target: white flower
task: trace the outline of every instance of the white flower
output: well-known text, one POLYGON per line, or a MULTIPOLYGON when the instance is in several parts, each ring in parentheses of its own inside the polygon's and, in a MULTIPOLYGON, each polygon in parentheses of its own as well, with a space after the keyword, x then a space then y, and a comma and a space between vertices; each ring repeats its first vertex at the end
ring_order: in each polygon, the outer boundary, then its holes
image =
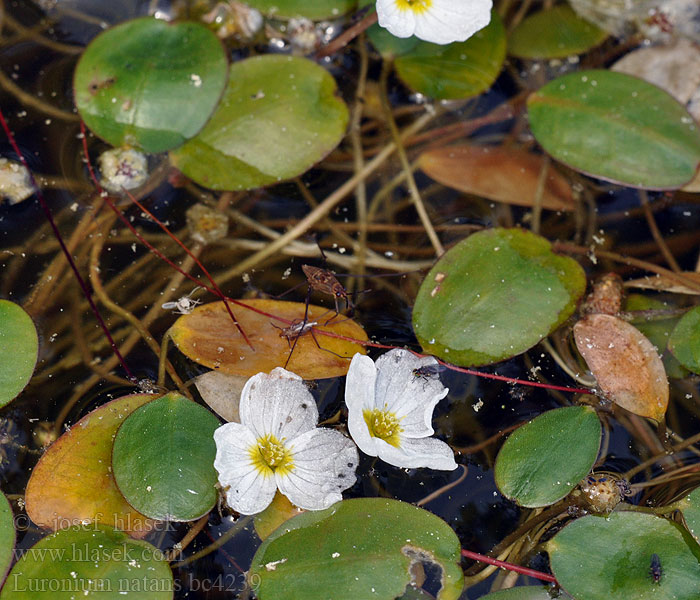
POLYGON ((491 16, 492 0, 377 0, 376 7, 379 24, 397 37, 404 38, 414 35, 421 39, 438 44, 447 44, 457 41, 464 41, 489 24, 491 16))
POLYGON ((405 350, 395 349, 380 356, 375 363, 367 356, 356 354, 353 358, 347 375, 345 397, 349 412, 348 423, 350 434, 361 450, 370 456, 377 456, 388 463, 398 467, 413 468, 424 467, 451 471, 456 468, 453 451, 446 443, 430 437, 434 432, 431 424, 434 407, 449 392, 434 374, 414 374, 415 369, 439 363, 432 357, 420 358, 405 350))
POLYGON ((260 373, 250 378, 242 390, 240 405, 240 423, 228 423, 218 428, 213 434, 217 449, 214 465, 219 474, 219 481, 226 491, 226 500, 230 507, 242 514, 253 514, 264 510, 271 502, 277 489, 298 507, 310 510, 321 510, 342 499, 342 491, 354 484, 358 455, 355 445, 341 433, 330 429, 317 428, 318 412, 314 399, 300 377, 282 368, 276 368, 270 374, 260 373))

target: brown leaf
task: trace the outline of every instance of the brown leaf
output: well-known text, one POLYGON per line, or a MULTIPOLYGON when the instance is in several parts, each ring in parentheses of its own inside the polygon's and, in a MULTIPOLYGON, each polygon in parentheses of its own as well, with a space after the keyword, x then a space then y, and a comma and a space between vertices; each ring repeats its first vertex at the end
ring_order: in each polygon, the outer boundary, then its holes
POLYGON ((697 171, 693 179, 680 190, 690 193, 700 193, 700 171, 697 171))
POLYGON ((241 391, 249 378, 245 376, 225 374, 218 371, 210 371, 199 376, 194 379, 195 384, 198 391, 207 405, 228 422, 240 422, 239 408, 241 391))
POLYGON ((700 86, 700 48, 690 40, 679 36, 667 45, 659 45, 641 48, 627 54, 619 60, 612 66, 611 70, 629 74, 640 78, 660 87, 676 98, 680 103, 685 104, 689 101, 700 86))
POLYGON ((352 356, 356 353, 365 353, 364 347, 360 344, 322 334, 326 331, 349 338, 365 341, 367 337, 361 326, 348 318, 324 307, 309 305, 307 323, 314 323, 314 335, 309 331, 299 337, 291 359, 287 362, 294 339, 285 337, 283 330, 291 321, 301 326, 306 304, 265 299, 243 300, 231 307, 239 323, 251 342, 252 350, 233 323, 222 302, 213 302, 197 307, 194 311, 179 318, 171 328, 171 337, 180 351, 194 361, 223 373, 250 377, 260 372, 269 372, 280 365, 306 379, 319 379, 346 375, 352 356), (274 318, 286 319, 287 323, 274 318), (258 311, 247 309, 242 304, 258 311))
MULTIPOLYGON (((633 280, 627 280, 624 285, 627 287, 643 289, 650 289, 658 291, 692 295, 700 295, 699 289, 683 285, 662 275, 655 275, 653 276, 647 276, 633 280)), ((700 273, 692 272, 685 272, 677 274, 700 284, 700 273)))
MULTIPOLYGON (((446 186, 468 193, 509 204, 523 206, 533 206, 535 200, 538 181, 544 162, 544 157, 519 148, 494 146, 448 146, 427 151, 419 156, 418 165, 429 176, 446 186)), ((571 211, 575 205, 571 188, 567 180, 550 165, 548 171, 546 184, 542 196, 542 208, 554 210, 571 211)))
POLYGON ((661 359, 652 343, 634 326, 614 316, 603 314, 590 314, 574 325, 574 335, 577 347, 597 381, 600 389, 609 399, 632 413, 660 421, 664 418, 669 398, 668 380, 661 359))

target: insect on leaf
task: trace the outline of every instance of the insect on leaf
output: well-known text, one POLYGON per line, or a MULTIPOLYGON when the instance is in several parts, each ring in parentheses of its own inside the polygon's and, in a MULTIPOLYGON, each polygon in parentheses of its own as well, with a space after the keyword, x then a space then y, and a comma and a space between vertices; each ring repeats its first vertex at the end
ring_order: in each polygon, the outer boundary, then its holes
POLYGON ((361 326, 352 320, 324 307, 309 305, 306 325, 304 323, 305 303, 300 303, 262 299, 244 300, 235 307, 236 318, 250 340, 254 349, 250 348, 232 322, 222 302, 209 303, 196 308, 176 321, 171 330, 172 339, 180 351, 194 361, 223 373, 235 375, 252 376, 260 372, 269 372, 276 367, 284 367, 306 379, 330 378, 345 375, 350 365, 350 360, 355 353, 364 353, 364 347, 358 343, 324 335, 324 331, 361 341, 368 340, 361 326), (294 333, 289 331, 290 326, 300 333, 290 359, 291 348, 295 339, 294 333))

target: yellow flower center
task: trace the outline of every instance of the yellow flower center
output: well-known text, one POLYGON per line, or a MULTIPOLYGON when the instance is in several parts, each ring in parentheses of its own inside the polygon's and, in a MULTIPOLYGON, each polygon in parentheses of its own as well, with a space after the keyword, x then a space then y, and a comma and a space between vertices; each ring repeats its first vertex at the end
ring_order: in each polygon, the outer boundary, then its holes
POLYGON ((410 10, 416 13, 421 13, 425 12, 429 10, 432 4, 432 0, 395 0, 397 7, 401 10, 410 10))
POLYGON ((250 456, 255 467, 263 474, 269 476, 276 472, 283 475, 293 470, 294 464, 291 456, 285 445, 272 435, 268 435, 258 439, 256 444, 249 449, 250 456))
POLYGON ((373 410, 363 410, 363 416, 371 436, 382 439, 389 444, 395 447, 400 447, 400 434, 403 430, 397 417, 393 413, 374 408, 373 410))

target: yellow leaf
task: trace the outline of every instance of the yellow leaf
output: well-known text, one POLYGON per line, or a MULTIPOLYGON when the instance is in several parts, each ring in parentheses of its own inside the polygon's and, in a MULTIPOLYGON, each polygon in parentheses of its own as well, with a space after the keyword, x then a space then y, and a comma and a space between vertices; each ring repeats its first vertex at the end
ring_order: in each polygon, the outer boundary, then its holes
POLYGON ((171 337, 180 351, 196 362, 226 374, 249 376, 262 372, 269 372, 280 365, 306 379, 319 379, 346 375, 352 356, 356 353, 365 353, 363 345, 322 334, 327 332, 366 342, 367 337, 361 326, 348 318, 324 307, 309 305, 307 323, 314 323, 313 328, 300 335, 290 359, 291 347, 294 343, 294 336, 286 337, 283 330, 293 324, 300 326, 304 319, 305 304, 267 299, 252 299, 230 303, 230 307, 253 347, 249 346, 231 319, 223 302, 214 302, 197 307, 194 311, 179 318, 171 329, 171 337))

